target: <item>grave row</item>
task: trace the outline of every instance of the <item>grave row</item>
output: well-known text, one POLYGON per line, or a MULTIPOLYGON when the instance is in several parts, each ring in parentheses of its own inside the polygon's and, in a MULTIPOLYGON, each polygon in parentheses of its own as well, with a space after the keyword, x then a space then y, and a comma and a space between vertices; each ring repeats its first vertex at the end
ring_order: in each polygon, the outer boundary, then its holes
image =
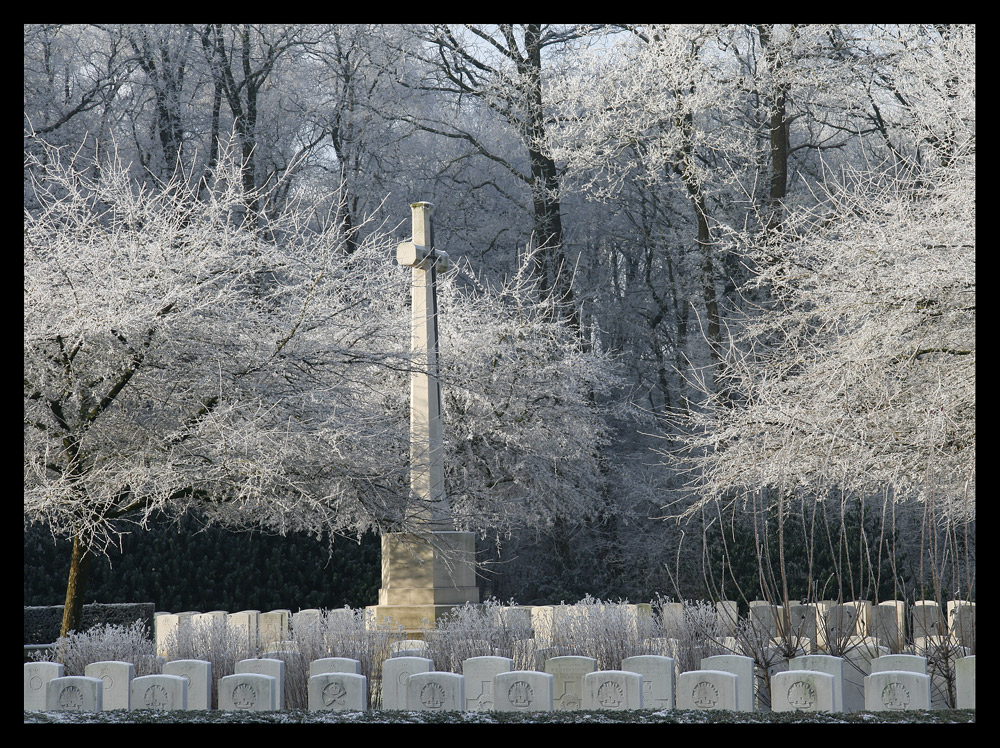
MULTIPOLYGON (((702 658, 699 670, 677 672, 674 659, 653 654, 624 658, 620 670, 598 670, 595 658, 562 655, 546 660, 544 671, 514 669, 514 660, 501 657, 473 657, 464 661, 461 674, 434 671, 432 659, 408 654, 386 659, 382 674, 382 709, 419 711, 498 711, 521 712, 577 710, 680 709, 750 711, 761 710, 759 680, 752 657, 721 655, 702 658)), ((42 662, 24 663, 24 710, 68 711, 137 710, 202 710, 211 708, 211 663, 194 659, 164 662, 162 674, 135 677, 132 663, 110 661, 88 664, 83 676, 64 676, 61 663, 42 662)), ((796 656, 766 677, 772 711, 887 711, 932 708, 932 679, 923 656, 883 654, 868 661, 868 673, 859 680, 843 658, 824 655, 796 656)), ((237 662, 236 673, 219 679, 219 709, 229 711, 270 711, 283 709, 284 663, 281 659, 261 658, 237 662)), ((315 711, 367 711, 369 686, 357 659, 324 657, 309 664, 308 709, 315 711)), ((956 708, 975 709, 975 655, 956 660, 956 708)))
MULTIPOLYGON (((865 601, 838 604, 832 601, 791 605, 786 620, 783 607, 761 601, 754 601, 749 604, 748 626, 763 639, 775 642, 792 639, 810 654, 838 652, 871 641, 893 653, 921 652, 944 643, 960 647, 975 648, 975 602, 949 601, 945 608, 933 601, 918 601, 910 606, 907 626, 907 605, 902 601, 888 601, 877 604, 865 601)), ((321 622, 324 612, 317 609, 308 609, 292 614, 289 609, 266 611, 247 610, 231 613, 224 611, 169 613, 157 613, 154 620, 157 652, 164 657, 169 636, 187 626, 223 619, 233 626, 245 630, 250 647, 277 645, 289 639, 289 626, 294 630, 321 622)), ((560 626, 577 622, 588 614, 601 614, 606 606, 562 605, 513 607, 503 609, 499 614, 518 621, 524 629, 532 630, 537 647, 550 646, 560 626)), ((720 641, 728 645, 741 624, 734 601, 716 602, 715 630, 720 641)), ((679 633, 684 627, 684 603, 666 603, 662 608, 663 631, 668 638, 679 633)), ((653 615, 649 604, 615 606, 624 612, 623 622, 638 631, 642 619, 653 615)), ((347 608, 325 612, 326 617, 341 615, 352 618, 354 612, 347 608)))
POLYGON ((799 637, 812 641, 816 652, 831 649, 857 637, 872 638, 895 653, 902 652, 908 641, 919 647, 924 643, 947 641, 956 646, 975 647, 975 602, 949 600, 944 608, 935 601, 921 600, 908 607, 904 601, 892 600, 874 604, 869 601, 858 601, 839 604, 833 601, 790 605, 786 620, 783 607, 760 601, 752 601, 749 606, 749 621, 755 629, 772 637, 799 637))

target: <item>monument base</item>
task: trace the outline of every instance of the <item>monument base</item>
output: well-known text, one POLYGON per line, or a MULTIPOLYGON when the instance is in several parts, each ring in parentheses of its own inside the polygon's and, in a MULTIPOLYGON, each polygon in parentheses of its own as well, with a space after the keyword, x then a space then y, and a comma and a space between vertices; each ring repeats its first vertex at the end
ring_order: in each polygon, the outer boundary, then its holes
POLYGON ((469 603, 479 604, 479 592, 475 577, 475 534, 470 532, 438 531, 421 534, 398 533, 383 535, 382 540, 382 582, 378 604, 366 609, 373 622, 379 625, 400 626, 413 638, 417 638, 423 628, 433 628, 441 618, 456 607, 469 603))

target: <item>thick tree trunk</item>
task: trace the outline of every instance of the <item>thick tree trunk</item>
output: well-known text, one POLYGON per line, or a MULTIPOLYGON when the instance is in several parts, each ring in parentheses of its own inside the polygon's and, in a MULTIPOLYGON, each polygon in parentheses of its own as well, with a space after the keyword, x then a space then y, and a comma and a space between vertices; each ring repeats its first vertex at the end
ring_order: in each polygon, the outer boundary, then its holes
POLYGON ((80 631, 83 604, 92 556, 78 537, 74 537, 64 610, 63 619, 59 636, 66 636, 72 631, 80 631))

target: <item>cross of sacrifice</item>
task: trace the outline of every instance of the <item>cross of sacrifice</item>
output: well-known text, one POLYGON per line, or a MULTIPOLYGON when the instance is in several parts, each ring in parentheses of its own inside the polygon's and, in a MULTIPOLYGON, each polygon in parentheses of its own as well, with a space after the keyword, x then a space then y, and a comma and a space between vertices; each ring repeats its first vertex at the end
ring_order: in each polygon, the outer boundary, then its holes
POLYGON ((443 445, 441 411, 441 395, 439 378, 436 279, 437 272, 450 268, 448 253, 434 248, 430 213, 432 205, 426 202, 412 203, 412 236, 410 241, 398 244, 397 263, 412 267, 411 353, 412 357, 410 384, 410 478, 412 495, 418 502, 417 517, 431 529, 448 529, 449 508, 444 486, 443 445))

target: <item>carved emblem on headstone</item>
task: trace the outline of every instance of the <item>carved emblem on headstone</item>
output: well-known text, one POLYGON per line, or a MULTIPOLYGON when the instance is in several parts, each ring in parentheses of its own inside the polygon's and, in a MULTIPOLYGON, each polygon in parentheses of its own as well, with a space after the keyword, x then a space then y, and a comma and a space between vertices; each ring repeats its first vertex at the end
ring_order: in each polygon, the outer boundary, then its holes
POLYGON ((617 708, 621 706, 625 699, 624 693, 619 683, 612 681, 607 681, 598 688, 597 699, 600 704, 607 708, 617 708))
POLYGON ((445 704, 445 692, 443 687, 438 683, 431 682, 422 687, 419 696, 421 702, 426 708, 433 709, 439 709, 445 704))
POLYGON ((706 709, 714 708, 718 704, 719 700, 718 690, 713 684, 707 681, 701 681, 692 689, 692 700, 697 708, 706 709))
POLYGON ((344 685, 339 680, 333 680, 324 687, 322 693, 323 704, 328 707, 332 705, 343 706, 345 702, 347 691, 344 685))
POLYGON ((888 709, 901 710, 906 708, 910 702, 910 696, 909 692, 902 683, 897 682, 893 682, 886 685, 882 692, 881 697, 883 705, 888 709))
POLYGON ((249 709, 255 706, 257 702, 257 692, 248 684, 244 683, 238 685, 233 689, 232 700, 234 707, 238 709, 249 709))
POLYGON ((154 684, 147 688, 143 697, 143 702, 146 707, 152 709, 168 709, 170 705, 170 696, 166 689, 158 684, 154 684))
POLYGON ((79 688, 75 686, 66 686, 60 692, 58 701, 61 709, 70 710, 82 710, 83 706, 83 695, 79 688))
POLYGON ((788 690, 787 695, 788 702, 797 710, 806 710, 812 708, 816 702, 816 696, 815 691, 811 685, 804 681, 797 681, 792 683, 788 690))
POLYGON ((531 704, 533 700, 533 689, 526 681, 515 681, 508 690, 508 699, 512 706, 519 708, 528 708, 531 704))

